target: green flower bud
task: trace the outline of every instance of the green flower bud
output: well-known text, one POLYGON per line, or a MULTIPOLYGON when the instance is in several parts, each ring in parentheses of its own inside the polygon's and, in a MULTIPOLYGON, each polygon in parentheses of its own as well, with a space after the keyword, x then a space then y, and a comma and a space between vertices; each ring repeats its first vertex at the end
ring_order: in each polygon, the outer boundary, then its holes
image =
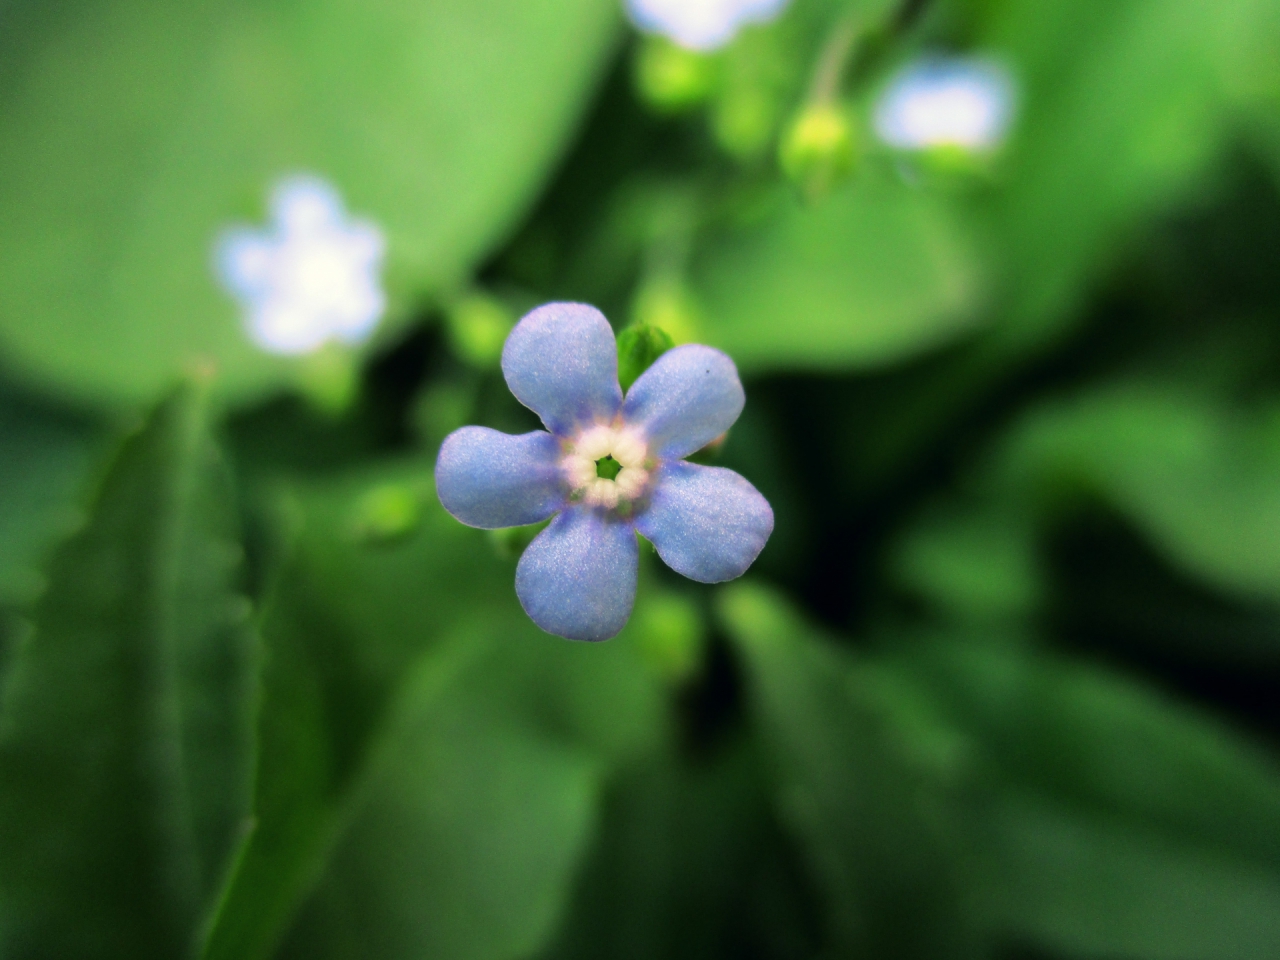
POLYGON ((349 410, 359 393, 359 367, 355 353, 345 346, 332 342, 300 358, 295 381, 301 393, 314 409, 328 416, 337 417, 349 410))
POLYGON ((617 340, 619 360, 618 370, 619 382, 625 392, 655 360, 674 345, 672 338, 662 328, 642 323, 635 323, 621 331, 617 340))
POLYGON ((769 146, 778 114, 777 101, 765 91, 755 87, 740 87, 719 98, 712 118, 714 134, 718 143, 725 152, 736 159, 746 161, 757 157, 769 146))
POLYGON ((455 383, 447 380, 430 385, 417 399, 412 410, 412 423, 419 437, 429 446, 436 446, 451 432, 466 424, 471 416, 475 404, 476 392, 473 385, 465 383, 455 383))
POLYGON ((489 539, 499 557, 505 560, 517 560, 540 532, 549 525, 549 520, 541 523, 518 527, 496 529, 488 532, 489 539))
POLYGON ((421 522, 422 502, 418 491, 406 484, 385 484, 369 490, 356 504, 353 520, 353 529, 358 539, 369 544, 389 543, 403 539, 415 531, 421 522))
POLYGON ((500 361, 504 343, 514 324, 515 318, 501 300, 482 293, 474 293, 457 302, 446 314, 447 329, 451 346, 455 354, 466 363, 480 369, 496 368, 500 361))
POLYGON ((697 305, 683 282, 670 276, 664 276, 648 280, 637 292, 632 305, 632 321, 634 325, 656 327, 670 335, 674 344, 696 342, 701 322, 697 305))
POLYGON ((703 102, 711 92, 715 79, 715 65, 712 59, 702 54, 684 48, 662 37, 645 37, 639 46, 635 62, 635 82, 640 98, 660 113, 678 113, 689 109, 703 102))
POLYGON ((642 597, 636 608, 631 631, 642 659, 660 678, 673 685, 683 684, 694 676, 702 663, 706 632, 698 606, 691 600, 679 594, 664 591, 651 593, 642 597))
POLYGON ((779 160, 784 173, 812 200, 825 195, 853 171, 855 160, 855 146, 852 126, 844 111, 834 104, 816 103, 808 106, 800 113, 784 136, 780 147, 779 160))

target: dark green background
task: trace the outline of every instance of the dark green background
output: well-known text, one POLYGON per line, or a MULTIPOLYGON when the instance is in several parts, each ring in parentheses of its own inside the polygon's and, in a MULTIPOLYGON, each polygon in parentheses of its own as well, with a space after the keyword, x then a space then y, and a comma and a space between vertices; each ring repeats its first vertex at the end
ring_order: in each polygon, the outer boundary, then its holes
POLYGON ((636 64, 665 50, 628 30, 617 0, 0 0, 0 958, 569 960, 591 958, 1280 959, 1280 10, 1277 0, 806 0, 703 62, 703 99, 673 111, 644 94, 636 64), (715 588, 680 580, 646 550, 634 619, 615 641, 586 646, 543 635, 519 610, 512 578, 526 530, 495 536, 460 526, 438 506, 430 476, 439 440, 463 423, 533 429, 501 381, 494 346, 523 309, 555 298, 597 303, 620 329, 636 318, 731 352, 746 382, 746 413, 711 459, 746 475, 775 506, 775 535, 747 577, 715 588), (359 356, 357 395, 343 407, 317 405, 314 366, 255 352, 209 269, 212 240, 227 222, 262 222, 272 180, 295 169, 319 172, 387 232, 389 317, 359 356), (891 71, 926 50, 976 51, 1005 63, 1019 92, 1011 138, 992 158, 898 157, 875 143, 868 115, 891 71), (780 176, 775 158, 827 37, 850 14, 865 32, 839 92, 859 156, 850 178, 817 199, 780 176))

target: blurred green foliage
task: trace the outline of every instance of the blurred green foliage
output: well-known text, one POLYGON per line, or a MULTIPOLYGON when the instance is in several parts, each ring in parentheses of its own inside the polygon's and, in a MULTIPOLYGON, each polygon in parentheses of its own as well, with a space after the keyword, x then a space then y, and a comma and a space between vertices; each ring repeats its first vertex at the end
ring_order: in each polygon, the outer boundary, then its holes
POLYGON ((783 16, 706 55, 626 31, 619 0, 445 0, 413 4, 0 0, 0 958, 435 958, 451 960, 696 957, 1272 960, 1280 946, 1280 5, 1273 0, 794 0, 783 16), (498 368, 503 338, 522 311, 553 298, 597 303, 622 333, 628 380, 674 341, 719 345, 740 364, 749 400, 741 422, 697 459, 739 469, 775 506, 774 539, 742 582, 707 588, 674 577, 646 547, 633 621, 609 644, 574 644, 540 633, 514 598, 514 561, 534 532, 468 530, 442 511, 431 482, 438 442, 466 422, 520 433, 537 424, 508 394, 498 368), (298 170, 322 174, 386 233, 388 316, 362 351, 283 360, 255 350, 210 267, 214 240, 228 224, 261 222, 272 182, 298 170), (910 155, 877 144, 875 99, 900 65, 937 50, 980 53, 1006 65, 1019 93, 1009 142, 983 158, 910 155), (851 126, 840 177, 811 192, 781 169, 778 152, 805 112, 832 102, 851 126))

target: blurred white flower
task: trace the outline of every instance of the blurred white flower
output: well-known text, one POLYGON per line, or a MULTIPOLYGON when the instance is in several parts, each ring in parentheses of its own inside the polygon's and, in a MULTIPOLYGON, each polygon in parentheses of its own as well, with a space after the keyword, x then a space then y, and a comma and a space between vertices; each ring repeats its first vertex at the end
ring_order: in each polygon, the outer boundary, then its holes
POLYGON ((645 31, 661 34, 683 47, 693 50, 708 51, 724 46, 732 39, 741 27, 749 23, 770 21, 781 12, 790 0, 627 0, 628 12, 635 25, 645 31))
POLYGON ((271 224, 267 229, 235 228, 224 233, 217 242, 216 265, 220 280, 244 308, 246 328, 253 341, 267 351, 283 354, 307 354, 333 339, 353 345, 369 337, 384 313, 386 302, 379 280, 385 243, 381 232, 373 223, 348 218, 338 191, 320 178, 301 176, 281 181, 271 194, 271 224))
POLYGON ((927 58, 907 66, 890 83, 878 102, 875 113, 875 126, 880 138, 893 147, 911 150, 950 146, 973 150, 989 149, 998 146, 1006 135, 1013 114, 1014 86, 1008 72, 998 64, 988 60, 969 58, 927 58))

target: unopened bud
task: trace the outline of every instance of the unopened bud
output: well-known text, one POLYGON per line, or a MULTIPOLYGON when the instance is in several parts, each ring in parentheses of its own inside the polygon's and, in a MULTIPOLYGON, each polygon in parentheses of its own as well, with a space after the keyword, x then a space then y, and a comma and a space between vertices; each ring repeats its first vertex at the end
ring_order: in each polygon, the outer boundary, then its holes
POLYGON ((677 593, 662 591, 643 596, 637 605, 631 630, 642 658, 661 679, 672 685, 682 685, 697 673, 703 660, 706 630, 699 608, 693 601, 677 593))
POLYGON ((675 344, 694 342, 698 339, 698 330, 701 325, 698 308, 690 292, 680 280, 667 276, 650 280, 642 285, 636 295, 632 305, 632 321, 634 325, 656 327, 668 334, 675 344))
POLYGON ((708 56, 682 47, 662 37, 645 37, 639 46, 635 63, 635 82, 641 98, 660 113, 678 113, 697 105, 705 100, 712 90, 715 78, 715 63, 708 56))
POLYGON ((488 535, 491 543, 497 555, 504 560, 517 560, 542 530, 548 526, 546 521, 538 524, 509 528, 502 528, 489 531, 488 535))
POLYGON ((428 446, 436 446, 451 432, 468 423, 472 415, 476 397, 474 386, 467 383, 444 380, 429 387, 416 401, 411 411, 411 421, 420 439, 428 446))
POLYGON ((662 328, 648 324, 635 323, 619 333, 617 341, 619 362, 618 367, 619 383, 625 392, 649 366, 674 345, 672 338, 662 328))
POLYGON ((720 98, 716 104, 712 120, 716 140, 726 153, 742 162, 759 157, 770 143, 778 117, 778 105, 776 99, 763 89, 756 87, 742 87, 728 92, 720 98))
POLYGON ((446 319, 450 343, 455 354, 469 365, 482 369, 496 368, 500 361, 504 343, 514 325, 515 317, 502 301, 482 293, 475 293, 459 301, 447 312, 446 319))
POLYGON ((357 538, 366 543, 377 544, 394 542, 406 537, 416 530, 421 520, 422 504, 418 491, 406 484, 384 484, 368 491, 356 504, 353 520, 353 529, 357 538))
POLYGON ((855 160, 855 146, 852 126, 844 111, 834 104, 810 104, 801 112, 784 136, 780 148, 779 160, 784 173, 811 199, 817 199, 826 194, 853 171, 855 160))
POLYGON ((339 417, 351 407, 357 396, 359 388, 359 370, 356 354, 349 348, 335 342, 330 342, 314 352, 299 358, 296 379, 298 389, 314 409, 328 416, 339 417))

